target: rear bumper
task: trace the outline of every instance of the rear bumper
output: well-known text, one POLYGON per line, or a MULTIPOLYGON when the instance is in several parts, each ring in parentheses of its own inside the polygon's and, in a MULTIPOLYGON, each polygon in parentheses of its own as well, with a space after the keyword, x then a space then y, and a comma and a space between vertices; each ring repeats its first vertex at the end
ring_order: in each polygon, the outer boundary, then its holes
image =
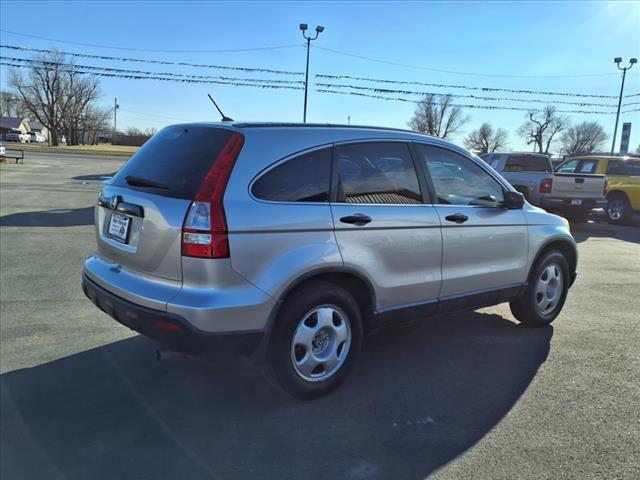
POLYGON ((606 198, 597 199, 589 198, 585 199, 577 196, 570 198, 564 198, 542 197, 540 200, 540 206, 544 208, 551 209, 556 208, 561 209, 590 210, 596 208, 606 208, 608 202, 606 198), (581 200, 581 205, 572 205, 572 200, 581 200))
POLYGON ((199 330, 179 315, 142 306, 124 299, 108 291, 94 282, 83 273, 82 278, 82 288, 86 296, 100 309, 125 326, 155 340, 162 345, 172 350, 188 353, 199 354, 224 353, 237 353, 250 355, 259 347, 265 333, 261 331, 251 331, 216 333, 210 333, 199 330))

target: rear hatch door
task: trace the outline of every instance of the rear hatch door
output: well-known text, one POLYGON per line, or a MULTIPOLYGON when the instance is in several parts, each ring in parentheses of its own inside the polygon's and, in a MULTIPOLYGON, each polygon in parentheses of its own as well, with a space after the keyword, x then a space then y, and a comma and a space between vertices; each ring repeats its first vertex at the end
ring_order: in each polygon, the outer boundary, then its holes
POLYGON ((98 253, 100 257, 123 268, 161 279, 182 282, 181 238, 184 219, 193 198, 218 155, 232 134, 232 130, 213 125, 177 125, 165 128, 152 137, 140 150, 125 163, 101 193, 96 211, 96 228, 98 240, 98 253))

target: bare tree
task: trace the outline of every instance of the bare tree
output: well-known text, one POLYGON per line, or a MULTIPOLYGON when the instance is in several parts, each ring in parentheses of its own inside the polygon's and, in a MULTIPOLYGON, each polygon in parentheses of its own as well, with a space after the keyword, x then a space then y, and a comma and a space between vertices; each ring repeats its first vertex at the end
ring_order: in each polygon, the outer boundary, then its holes
POLYGON ((414 130, 423 133, 442 138, 449 138, 454 134, 468 121, 468 117, 465 116, 461 107, 454 105, 451 95, 443 95, 427 94, 419 103, 412 118, 408 123, 409 127, 414 130))
POLYGON ((28 111, 25 107, 19 96, 12 92, 6 91, 0 91, 0 116, 19 117, 24 118, 28 116, 28 111))
POLYGON ((60 106, 59 111, 60 117, 59 121, 65 133, 68 145, 76 145, 85 141, 85 135, 89 114, 95 114, 95 104, 102 95, 100 89, 100 84, 98 78, 87 75, 77 71, 71 62, 67 64, 62 76, 62 80, 60 84, 61 93, 59 97, 60 106))
POLYGON ((547 154, 556 135, 566 129, 570 122, 568 117, 557 115, 555 106, 549 105, 541 111, 528 111, 528 119, 518 130, 518 134, 524 137, 527 144, 534 146, 534 151, 547 154))
POLYGON ((30 69, 26 79, 18 69, 11 72, 10 83, 17 93, 25 108, 42 124, 49 130, 52 145, 58 146, 59 114, 59 104, 63 71, 60 64, 64 62, 64 55, 58 52, 45 55, 38 55, 33 59, 39 62, 30 69))
POLYGON ((97 144, 98 142, 100 133, 109 130, 109 121, 111 118, 112 113, 111 109, 100 108, 96 107, 90 107, 85 113, 80 128, 80 135, 81 143, 97 144))
POLYGON ((562 135, 560 139, 562 147, 562 151, 568 155, 575 156, 586 155, 598 150, 602 147, 607 138, 604 128, 596 122, 583 121, 582 123, 569 127, 562 135))
POLYGON ((59 132, 63 132, 69 145, 75 145, 81 142, 86 142, 88 137, 87 132, 95 130, 98 124, 103 129, 104 119, 104 112, 99 109, 96 104, 101 95, 99 80, 77 70, 71 61, 67 61, 64 54, 56 52, 43 55, 38 55, 33 58, 34 62, 25 77, 18 69, 11 72, 10 83, 20 101, 29 112, 49 130, 52 144, 57 146, 59 132))
POLYGON ((508 134, 506 130, 499 128, 494 131, 492 126, 488 122, 484 122, 477 130, 475 130, 468 135, 465 140, 465 146, 479 155, 490 152, 494 152, 505 147, 507 143, 508 134))

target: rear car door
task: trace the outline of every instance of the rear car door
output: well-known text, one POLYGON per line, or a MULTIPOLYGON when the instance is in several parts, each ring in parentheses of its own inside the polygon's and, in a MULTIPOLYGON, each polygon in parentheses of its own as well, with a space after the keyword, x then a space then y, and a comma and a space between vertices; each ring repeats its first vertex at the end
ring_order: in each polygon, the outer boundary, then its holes
POLYGON ((435 195, 434 204, 442 226, 443 255, 442 262, 442 274, 443 278, 440 299, 445 310, 448 305, 465 306, 468 298, 470 307, 477 299, 482 303, 494 303, 494 295, 508 295, 519 289, 527 276, 528 237, 526 220, 522 210, 510 210, 502 207, 504 188, 481 164, 451 149, 425 144, 416 144, 417 157, 426 171, 428 180, 435 195))
POLYGON ((424 202, 425 184, 421 185, 408 143, 401 141, 369 141, 354 143, 337 144, 334 148, 334 189, 331 207, 334 221, 336 238, 345 266, 363 272, 375 289, 377 311, 382 312, 405 307, 418 315, 427 314, 435 310, 441 282, 441 245, 440 223, 434 207, 424 202))

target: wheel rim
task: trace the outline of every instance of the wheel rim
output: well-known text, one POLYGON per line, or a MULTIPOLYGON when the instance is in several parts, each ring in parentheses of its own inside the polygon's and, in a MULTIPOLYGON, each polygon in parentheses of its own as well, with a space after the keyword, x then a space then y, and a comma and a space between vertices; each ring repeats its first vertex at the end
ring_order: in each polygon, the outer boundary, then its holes
POLYGON ((294 333, 291 345, 291 358, 294 369, 298 375, 306 381, 315 382, 325 381, 336 373, 341 367, 348 356, 351 340, 351 330, 348 317, 340 308, 332 305, 323 305, 313 309, 305 315, 299 323, 294 333))
POLYGON ((535 296, 535 300, 539 314, 548 315, 556 308, 563 294, 563 277, 561 268, 557 264, 553 263, 546 266, 543 270, 536 283, 535 296))
POLYGON ((613 220, 618 220, 622 218, 624 214, 624 205, 622 201, 618 199, 610 200, 607 207, 608 217, 613 220))

